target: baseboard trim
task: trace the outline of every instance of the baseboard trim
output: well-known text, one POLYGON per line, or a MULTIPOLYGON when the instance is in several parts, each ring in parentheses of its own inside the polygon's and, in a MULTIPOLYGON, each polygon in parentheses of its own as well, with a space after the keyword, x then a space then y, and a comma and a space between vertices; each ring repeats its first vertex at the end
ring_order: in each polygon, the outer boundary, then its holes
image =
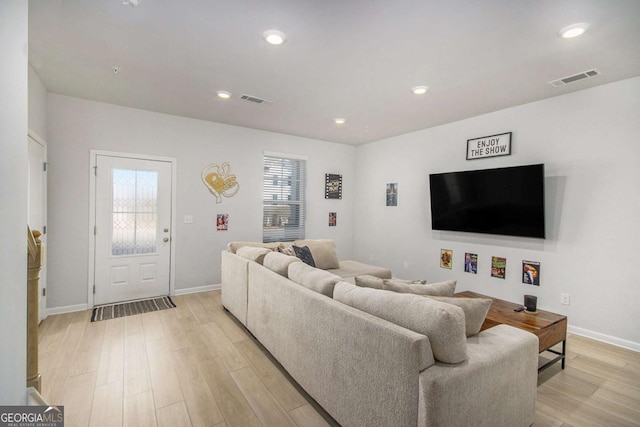
POLYGON ((216 284, 212 285, 208 285, 197 287, 188 288, 182 289, 176 289, 174 292, 175 295, 183 295, 202 292, 217 290, 221 289, 221 285, 219 284, 216 284))
POLYGON ((52 315, 68 313, 88 310, 88 306, 85 302, 85 304, 80 304, 67 306, 47 308, 46 313, 47 311, 47 316, 52 315))
POLYGON ((615 337, 597 332, 573 326, 569 325, 567 329, 569 333, 589 338, 622 348, 628 349, 633 351, 640 352, 640 343, 638 343, 615 337))

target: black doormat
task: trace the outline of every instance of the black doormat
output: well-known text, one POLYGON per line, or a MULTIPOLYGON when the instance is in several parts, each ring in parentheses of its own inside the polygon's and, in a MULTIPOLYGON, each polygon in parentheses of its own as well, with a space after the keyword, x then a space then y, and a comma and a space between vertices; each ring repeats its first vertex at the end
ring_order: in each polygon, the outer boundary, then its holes
POLYGON ((101 306, 94 308, 92 313, 91 322, 100 321, 127 316, 167 309, 176 307, 176 305, 168 295, 164 297, 121 303, 101 306))

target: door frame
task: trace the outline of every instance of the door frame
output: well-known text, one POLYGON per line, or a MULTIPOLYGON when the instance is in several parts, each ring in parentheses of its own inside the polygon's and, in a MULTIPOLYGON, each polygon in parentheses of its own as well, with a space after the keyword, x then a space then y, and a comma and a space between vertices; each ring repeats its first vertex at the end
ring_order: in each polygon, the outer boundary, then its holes
POLYGON ((96 224, 96 176, 95 172, 97 165, 97 155, 113 157, 130 158, 142 160, 170 162, 172 167, 171 180, 171 236, 172 242, 170 252, 169 295, 175 295, 175 261, 176 257, 175 244, 177 231, 176 228, 177 219, 176 221, 177 162, 176 158, 133 153, 114 152, 102 150, 98 150, 90 149, 89 186, 90 191, 89 208, 89 226, 88 230, 89 240, 89 253, 87 307, 90 309, 95 306, 93 289, 95 284, 96 238, 94 231, 96 224))
MULTIPOLYGON (((39 305, 38 312, 38 321, 41 322, 48 316, 47 301, 47 295, 48 291, 47 286, 47 260, 46 253, 48 236, 47 238, 46 228, 45 230, 38 230, 43 233, 40 240, 43 242, 45 254, 42 259, 42 267, 40 271, 40 276, 38 293, 39 293, 38 299, 39 305), (43 289, 45 289, 45 295, 43 296, 43 289)), ((48 149, 46 141, 34 131, 28 128, 27 139, 27 148, 28 150, 29 139, 31 139, 38 144, 43 147, 43 162, 48 165, 48 149)), ((42 187, 43 195, 42 205, 43 211, 43 225, 46 227, 48 223, 47 214, 48 209, 47 204, 48 192, 47 185, 48 181, 46 168, 44 170, 42 187)))

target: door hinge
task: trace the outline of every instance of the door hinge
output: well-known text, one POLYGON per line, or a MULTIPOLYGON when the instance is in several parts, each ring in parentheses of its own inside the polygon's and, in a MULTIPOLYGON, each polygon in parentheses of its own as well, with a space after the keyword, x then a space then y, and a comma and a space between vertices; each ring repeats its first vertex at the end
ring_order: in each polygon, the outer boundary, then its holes
POLYGON ((93 288, 93 294, 97 293, 96 292, 96 286, 94 283, 93 288))
POLYGON ((45 225, 43 225, 43 235, 47 233, 47 226, 45 225))
POLYGON ((97 226, 94 226, 94 235, 97 235, 97 226))
POLYGON ((46 172, 47 170, 48 163, 47 162, 43 162, 43 171, 46 172))
POLYGON ((94 175, 97 176, 97 166, 92 167, 94 168, 94 175))
POLYGON ((46 295, 46 288, 43 288, 42 291, 42 296, 45 297, 46 295))

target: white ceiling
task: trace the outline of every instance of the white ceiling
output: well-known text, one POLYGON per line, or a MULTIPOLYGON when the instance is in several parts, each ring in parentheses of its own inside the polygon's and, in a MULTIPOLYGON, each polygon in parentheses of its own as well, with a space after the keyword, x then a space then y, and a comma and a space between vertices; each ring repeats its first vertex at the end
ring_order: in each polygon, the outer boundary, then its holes
POLYGON ((50 92, 164 113, 348 144, 361 144, 619 80, 640 75, 640 0, 155 0, 142 0, 136 8, 122 4, 122 0, 29 0, 29 61, 50 92), (556 89, 547 82, 595 68, 603 74, 556 89), (565 40, 557 35, 561 27, 578 22, 588 22, 591 28, 580 38, 565 40), (282 46, 269 46, 261 37, 268 28, 286 32, 288 39, 282 46), (272 101, 271 106, 262 106, 238 99, 243 93, 272 101), (418 84, 431 87, 426 95, 416 96, 409 90, 418 84), (225 101, 214 96, 217 90, 230 91, 233 97, 225 101), (336 125, 332 119, 346 117, 346 125, 336 125))

